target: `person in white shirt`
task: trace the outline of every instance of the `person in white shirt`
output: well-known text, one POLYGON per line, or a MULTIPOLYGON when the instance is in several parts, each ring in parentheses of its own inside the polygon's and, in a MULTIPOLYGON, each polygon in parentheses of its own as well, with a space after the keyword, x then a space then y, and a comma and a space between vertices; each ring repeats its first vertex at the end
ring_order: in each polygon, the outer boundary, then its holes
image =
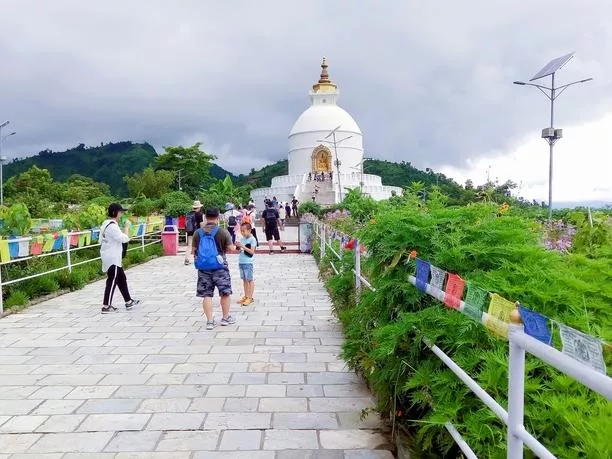
POLYGON ((281 222, 281 231, 284 231, 285 226, 285 222, 287 215, 286 209, 285 207, 285 203, 280 203, 278 210, 281 222))
POLYGON ((118 221, 123 211, 125 211, 120 204, 114 203, 108 207, 108 219, 104 221, 100 229, 100 255, 102 262, 102 271, 107 273, 107 280, 101 312, 104 314, 117 311, 116 307, 112 306, 112 301, 114 293, 116 287, 118 287, 125 301, 125 306, 127 310, 140 303, 140 300, 135 300, 131 298, 129 291, 125 274, 122 267, 123 249, 123 245, 128 243, 129 239, 128 233, 129 227, 129 221, 127 222, 123 232, 120 230, 118 221))
POLYGON ((242 217, 242 213, 236 210, 233 204, 228 202, 225 206, 225 211, 223 215, 223 219, 227 226, 228 231, 232 238, 232 243, 235 243, 237 231, 239 231, 239 227, 238 218, 242 217))

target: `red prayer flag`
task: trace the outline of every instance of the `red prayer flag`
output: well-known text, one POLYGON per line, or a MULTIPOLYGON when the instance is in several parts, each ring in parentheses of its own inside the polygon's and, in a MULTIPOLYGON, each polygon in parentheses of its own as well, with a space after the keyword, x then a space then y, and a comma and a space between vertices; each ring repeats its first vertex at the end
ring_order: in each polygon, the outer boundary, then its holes
POLYGON ((79 235, 77 234, 75 234, 70 236, 70 245, 73 247, 77 247, 79 244, 79 235))
POLYGON ((445 291, 444 304, 451 308, 455 309, 459 309, 462 296, 464 291, 465 281, 458 275, 449 273, 448 275, 446 289, 445 291))
POLYGON ((43 244, 39 242, 32 242, 31 246, 30 247, 30 251, 31 255, 38 255, 42 254, 43 248, 43 244))

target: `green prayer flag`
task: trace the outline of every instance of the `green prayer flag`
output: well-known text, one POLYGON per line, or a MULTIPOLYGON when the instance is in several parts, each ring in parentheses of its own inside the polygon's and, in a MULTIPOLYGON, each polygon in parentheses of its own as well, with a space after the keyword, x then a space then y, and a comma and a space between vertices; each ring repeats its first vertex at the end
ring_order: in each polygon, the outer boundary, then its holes
POLYGON ((480 321, 488 298, 488 292, 485 290, 475 285, 471 282, 467 282, 467 293, 464 302, 464 307, 463 312, 475 320, 480 321))

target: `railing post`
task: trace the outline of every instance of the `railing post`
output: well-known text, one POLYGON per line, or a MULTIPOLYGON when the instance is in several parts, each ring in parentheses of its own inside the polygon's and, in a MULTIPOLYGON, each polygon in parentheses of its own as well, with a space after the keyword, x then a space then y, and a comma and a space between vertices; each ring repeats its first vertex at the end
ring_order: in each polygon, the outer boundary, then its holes
POLYGON ((322 261, 325 255, 326 249, 326 237, 325 233, 326 233, 325 225, 323 223, 320 228, 320 255, 321 261, 322 261))
POLYGON ((146 223, 142 223, 141 240, 141 244, 142 252, 145 252, 145 239, 146 227, 146 223))
POLYGON ((523 428, 524 418, 524 391, 525 369, 525 349, 513 340, 513 335, 524 332, 518 308, 511 313, 511 322, 508 326, 509 350, 509 365, 508 372, 509 376, 508 389, 508 404, 507 459, 523 459, 523 441, 514 433, 523 428))
POLYGON ((355 259, 355 287, 357 300, 358 302, 360 297, 361 291, 361 270, 360 243, 357 238, 354 247, 355 255, 354 253, 355 259))
POLYGON ((0 315, 4 314, 3 313, 3 296, 2 281, 1 270, 2 266, 0 264, 0 315))
POLYGON ((72 268, 71 261, 71 255, 70 251, 71 243, 72 232, 68 232, 64 242, 65 242, 67 261, 67 266, 68 272, 71 272, 72 268))

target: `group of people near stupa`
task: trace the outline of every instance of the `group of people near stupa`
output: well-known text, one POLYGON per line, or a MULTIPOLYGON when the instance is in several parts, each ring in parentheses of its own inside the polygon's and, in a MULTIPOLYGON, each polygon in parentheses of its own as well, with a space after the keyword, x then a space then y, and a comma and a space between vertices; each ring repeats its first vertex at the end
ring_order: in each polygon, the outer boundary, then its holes
MULTIPOLYGON (((298 202, 294 196, 290 206, 288 202, 280 202, 275 198, 265 198, 265 209, 258 215, 253 201, 244 207, 236 207, 231 203, 227 203, 223 212, 214 207, 204 210, 201 202, 196 200, 186 218, 187 248, 184 259, 185 266, 193 263, 197 271, 196 296, 202 298, 203 311, 206 318, 206 330, 212 330, 218 325, 225 326, 234 324, 236 320, 230 313, 232 289, 230 271, 226 254, 233 251, 238 251, 238 267, 243 285, 243 295, 237 302, 243 306, 250 306, 254 301, 254 260, 256 251, 260 245, 255 224, 259 221, 268 246, 269 254, 273 254, 273 247, 275 243, 279 245, 282 253, 287 250, 279 235, 283 232, 287 216, 296 215, 298 202), (218 322, 214 319, 212 300, 215 289, 219 292, 222 316, 218 322)), ((118 287, 124 299, 126 311, 141 303, 130 296, 126 277, 122 267, 122 261, 129 238, 127 225, 124 229, 119 227, 119 220, 125 210, 120 204, 111 204, 108 209, 108 219, 102 224, 100 237, 102 269, 108 274, 101 312, 105 314, 115 312, 119 309, 113 305, 114 290, 118 287)))

